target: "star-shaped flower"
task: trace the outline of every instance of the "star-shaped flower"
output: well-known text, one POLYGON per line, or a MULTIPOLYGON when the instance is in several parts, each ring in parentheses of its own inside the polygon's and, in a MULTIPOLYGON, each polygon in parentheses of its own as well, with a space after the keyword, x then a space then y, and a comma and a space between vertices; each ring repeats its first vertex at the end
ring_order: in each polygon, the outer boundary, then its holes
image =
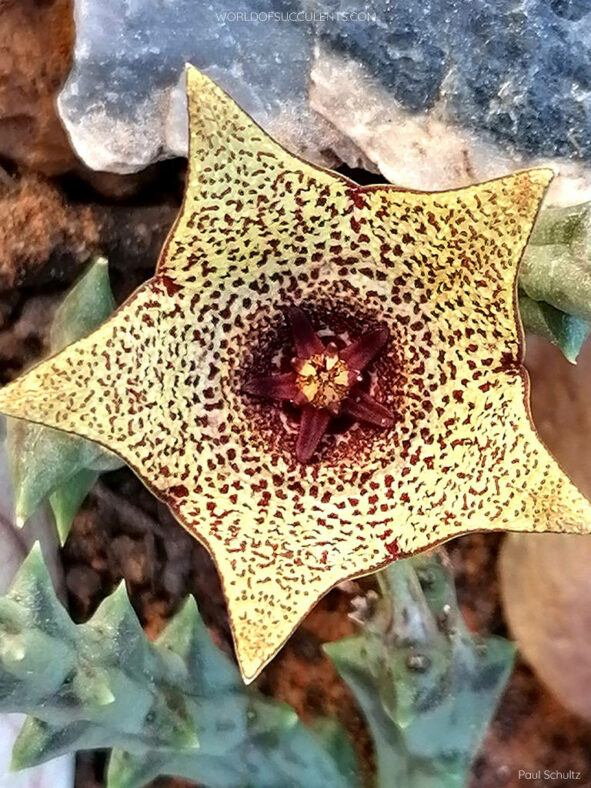
MULTIPOLYGON (((473 187, 441 193, 407 192, 392 186, 360 187, 343 177, 305 163, 269 139, 225 93, 194 68, 187 69, 191 156, 184 205, 163 250, 155 277, 139 288, 100 329, 38 366, 0 392, 0 411, 93 439, 121 456, 215 558, 226 594, 239 663, 246 681, 253 679, 277 651, 313 604, 337 582, 378 570, 391 561, 472 530, 590 531, 591 509, 538 440, 529 416, 527 378, 522 366, 522 339, 515 303, 516 270, 552 172, 545 169, 530 170, 473 187), (389 335, 359 388, 392 415, 386 426, 351 421, 327 433, 305 464, 295 456, 301 414, 287 403, 248 394, 249 380, 292 372, 293 344, 283 315, 292 303, 302 309, 321 337, 343 347, 381 329, 389 335)), ((302 393, 311 400, 316 395, 304 382, 302 393)))

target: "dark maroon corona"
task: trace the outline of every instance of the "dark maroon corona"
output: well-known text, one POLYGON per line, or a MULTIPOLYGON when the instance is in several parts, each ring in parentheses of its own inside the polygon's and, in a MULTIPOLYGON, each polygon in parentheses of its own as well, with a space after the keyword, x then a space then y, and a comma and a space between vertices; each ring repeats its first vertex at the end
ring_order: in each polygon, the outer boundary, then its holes
POLYGON ((376 356, 388 341, 389 331, 383 328, 365 333, 358 339, 340 350, 334 342, 324 343, 314 330, 308 318, 300 308, 293 306, 288 309, 287 314, 292 333, 296 354, 292 361, 293 371, 283 374, 254 378, 246 382, 243 389, 248 394, 280 400, 287 400, 302 411, 296 448, 296 457, 301 462, 306 462, 312 457, 328 427, 331 419, 341 415, 347 415, 359 421, 382 427, 393 425, 393 414, 360 387, 363 380, 362 372, 376 356))

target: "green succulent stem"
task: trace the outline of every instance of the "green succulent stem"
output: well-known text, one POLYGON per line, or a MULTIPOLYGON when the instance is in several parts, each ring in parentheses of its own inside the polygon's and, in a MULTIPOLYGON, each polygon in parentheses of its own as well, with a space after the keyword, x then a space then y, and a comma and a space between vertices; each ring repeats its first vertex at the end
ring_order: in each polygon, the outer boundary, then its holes
POLYGON ((350 685, 371 729, 376 751, 378 788, 400 785, 406 788, 458 788, 466 784, 470 767, 512 669, 514 646, 502 638, 477 639, 470 634, 459 611, 451 570, 443 552, 433 552, 394 563, 377 575, 382 597, 374 604, 368 604, 363 617, 363 632, 358 636, 324 646, 344 680, 350 685))
POLYGON ((360 784, 354 753, 340 726, 328 719, 314 731, 304 726, 290 707, 262 696, 253 686, 246 689, 234 664, 212 643, 192 598, 188 599, 154 644, 148 641, 131 606, 123 583, 105 600, 87 623, 76 626, 58 601, 37 545, 23 564, 8 595, 0 598, 0 711, 29 714, 15 744, 12 757, 13 769, 26 768, 64 753, 82 749, 113 748, 107 783, 109 788, 139 788, 160 775, 182 776, 213 788, 276 788, 280 785, 301 788, 354 788, 360 784))
POLYGON ((591 208, 589 201, 572 206, 544 208, 540 213, 533 230, 529 243, 534 246, 555 245, 565 245, 569 246, 589 232, 591 208))
MULTIPOLYGON (((108 788, 140 788, 161 774, 183 777, 213 788, 354 788, 360 784, 357 762, 346 736, 334 721, 322 720, 311 730, 300 723, 293 709, 263 696, 253 687, 245 687, 234 664, 212 643, 192 598, 188 599, 154 643, 148 641, 131 606, 123 584, 105 600, 87 623, 76 626, 58 600, 37 545, 23 564, 8 595, 0 598, 0 711, 29 714, 13 749, 13 768, 21 769, 77 749, 114 748, 108 769, 108 788)), ((353 690, 376 742, 378 788, 459 788, 465 784, 471 763, 512 668, 514 646, 501 638, 476 639, 469 633, 458 608, 452 574, 443 553, 437 552, 395 562, 377 576, 382 595, 361 600, 362 634, 324 647, 339 672, 353 690)))
POLYGON ((569 360, 574 361, 589 332, 589 323, 591 319, 591 202, 564 208, 548 208, 541 212, 523 256, 519 274, 520 310, 525 328, 549 339, 561 348, 569 360))

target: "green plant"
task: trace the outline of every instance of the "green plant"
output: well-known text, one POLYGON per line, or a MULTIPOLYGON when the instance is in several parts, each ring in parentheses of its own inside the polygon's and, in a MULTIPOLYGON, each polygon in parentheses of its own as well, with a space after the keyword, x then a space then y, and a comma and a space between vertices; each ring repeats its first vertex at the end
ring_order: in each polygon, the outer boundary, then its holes
MULTIPOLYGON (((254 687, 245 687, 234 664, 211 642, 193 599, 188 599, 153 645, 146 639, 122 583, 87 623, 76 626, 57 599, 37 545, 22 566, 8 595, 0 599, 0 711, 29 714, 13 749, 13 768, 24 768, 76 749, 114 748, 108 770, 107 788, 139 788, 159 775, 173 775, 195 780, 211 788, 272 788, 284 784, 291 787, 353 788, 360 783, 355 756, 338 724, 325 719, 312 729, 303 726, 291 708, 262 696, 254 687)), ((367 719, 374 738, 380 788, 398 785, 408 788, 455 788, 465 783, 470 765, 511 670, 514 647, 499 637, 480 642, 469 633, 458 610, 451 573, 439 554, 398 561, 378 575, 382 596, 371 595, 362 601, 363 634, 324 647, 341 675, 351 687, 367 719)))
MULTIPOLYGON (((21 526, 39 507, 48 498, 53 511, 60 540, 65 541, 75 514, 101 472, 119 467, 123 464, 118 458, 90 441, 43 426, 19 420, 8 419, 7 446, 16 499, 15 503, 17 523, 21 526)), ((110 289, 107 260, 100 257, 94 260, 83 275, 72 287, 55 313, 50 332, 50 348, 52 355, 90 332, 112 313, 115 303, 110 289)))
POLYGON ((582 346, 589 334, 589 323, 577 316, 568 314, 543 301, 535 301, 523 293, 519 294, 519 310, 525 329, 531 333, 545 338, 559 347, 563 354, 571 363, 575 363, 582 346))
POLYGON ((56 597, 39 548, 35 547, 21 568, 8 595, 0 599, 0 711, 29 714, 13 749, 13 768, 24 768, 72 750, 115 747, 108 772, 109 788, 135 788, 162 774, 184 776, 215 788, 275 788, 279 785, 326 788, 349 788, 358 784, 356 761, 346 738, 338 726, 327 720, 317 731, 302 726, 293 709, 264 697, 253 688, 246 688, 232 662, 212 644, 192 598, 187 601, 154 644, 148 641, 131 606, 123 584, 104 601, 88 623, 75 625, 56 597))
POLYGON ((589 332, 591 293, 591 202, 565 208, 549 208, 541 212, 521 262, 519 281, 520 293, 519 307, 525 327, 532 332, 544 336, 559 346, 569 360, 574 361, 589 332))
POLYGON ((368 599, 362 607, 363 634, 324 647, 342 677, 351 687, 368 721, 375 744, 379 787, 403 786, 407 788, 458 788, 465 785, 471 764, 512 668, 514 656, 514 645, 496 636, 481 641, 470 634, 458 608, 451 571, 441 553, 428 553, 394 563, 377 575, 383 596, 368 599))

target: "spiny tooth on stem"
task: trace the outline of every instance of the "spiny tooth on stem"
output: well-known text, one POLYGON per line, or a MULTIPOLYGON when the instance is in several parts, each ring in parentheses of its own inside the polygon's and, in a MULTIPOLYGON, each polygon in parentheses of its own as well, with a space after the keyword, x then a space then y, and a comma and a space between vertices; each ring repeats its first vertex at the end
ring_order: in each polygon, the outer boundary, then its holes
POLYGON ((313 355, 324 352, 324 345, 318 336, 309 320, 303 311, 299 308, 295 306, 290 306, 287 311, 287 316, 291 329, 297 356, 306 359, 313 355))
POLYGON ((360 371, 366 367, 386 344, 389 338, 389 330, 386 328, 381 328, 366 333, 358 339, 350 344, 340 352, 340 357, 347 365, 351 369, 360 371))
POLYGON ((293 400, 299 393, 296 376, 293 372, 279 375, 249 379, 243 386, 243 391, 249 394, 281 400, 293 400))
POLYGON ((301 462, 307 462, 314 453, 320 441, 325 433, 331 418, 331 413, 327 410, 316 408, 308 405, 302 408, 298 437, 296 445, 296 457, 301 462))
POLYGON ((394 422, 394 417, 390 411, 368 394, 362 391, 358 391, 348 397, 342 402, 341 409, 342 412, 353 417, 358 420, 384 427, 391 426, 394 422))

